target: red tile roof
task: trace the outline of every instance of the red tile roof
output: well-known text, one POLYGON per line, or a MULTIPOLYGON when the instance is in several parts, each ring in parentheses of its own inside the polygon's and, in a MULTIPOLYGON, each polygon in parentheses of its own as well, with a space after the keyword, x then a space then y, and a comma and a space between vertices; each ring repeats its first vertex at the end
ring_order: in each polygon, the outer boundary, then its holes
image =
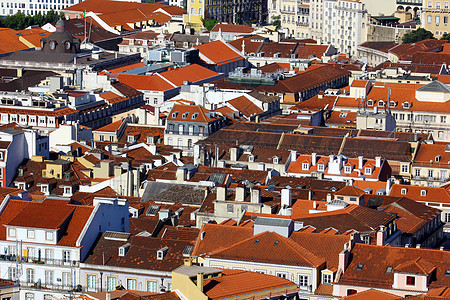
POLYGON ((222 276, 204 280, 204 288, 203 292, 207 295, 208 299, 215 300, 233 298, 233 297, 240 298, 245 295, 258 294, 258 298, 260 297, 265 298, 264 292, 267 291, 267 296, 272 295, 274 289, 286 288, 286 290, 296 290, 297 288, 295 284, 289 280, 275 276, 255 272, 236 270, 223 270, 222 276))
POLYGON ((217 23, 211 31, 212 32, 217 32, 220 30, 219 29, 223 32, 242 33, 248 34, 253 32, 255 30, 251 27, 246 25, 226 24, 223 24, 217 23))
POLYGON ((220 65, 246 59, 241 54, 236 51, 232 49, 232 47, 225 43, 219 40, 200 45, 195 46, 196 49, 199 49, 200 53, 200 59, 203 56, 217 65, 220 65))
POLYGON ((220 75, 220 74, 197 64, 192 64, 187 66, 163 72, 158 74, 173 84, 177 86, 181 86, 184 82, 184 81, 188 81, 192 83, 203 82, 207 80, 211 81, 217 79, 216 77, 220 75))
POLYGON ((433 50, 442 48, 442 45, 448 41, 445 40, 427 39, 415 43, 401 44, 390 49, 389 52, 393 53, 399 57, 399 60, 406 61, 411 61, 415 53, 433 50))
POLYGON ((242 96, 235 98, 228 101, 227 103, 248 118, 252 116, 257 115, 264 112, 263 110, 251 101, 246 97, 245 96, 242 96))
POLYGON ((197 105, 187 105, 175 104, 172 109, 167 119, 169 121, 174 121, 172 120, 187 122, 196 122, 207 123, 215 121, 220 119, 221 117, 220 115, 212 113, 206 109, 201 106, 197 105))
POLYGON ((118 74, 118 80, 138 90, 145 91, 165 91, 170 90, 176 88, 176 87, 159 76, 157 75, 140 75, 122 74, 118 74))

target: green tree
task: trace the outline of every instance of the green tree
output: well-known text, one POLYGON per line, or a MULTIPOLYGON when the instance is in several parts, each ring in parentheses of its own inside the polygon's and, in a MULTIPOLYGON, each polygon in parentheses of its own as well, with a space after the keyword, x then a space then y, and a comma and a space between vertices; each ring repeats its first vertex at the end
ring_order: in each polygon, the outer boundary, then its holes
POLYGON ((450 41, 450 33, 445 33, 441 38, 441 40, 445 40, 450 41))
POLYGON ((215 26, 215 25, 219 23, 217 20, 211 19, 205 19, 203 22, 204 27, 208 30, 211 31, 215 26))
POLYGON ((55 11, 51 10, 44 15, 42 15, 39 13, 33 16, 26 15, 21 12, 15 13, 17 14, 7 16, 4 18, 0 18, 0 27, 11 28, 17 30, 21 30, 34 25, 42 26, 48 23, 56 22, 59 18, 63 18, 63 14, 60 14, 55 11))
POLYGON ((281 16, 279 15, 277 16, 273 16, 272 19, 272 25, 276 27, 276 29, 279 29, 281 26, 281 16))
POLYGON ((427 39, 434 39, 433 33, 429 31, 422 28, 419 28, 419 29, 412 31, 406 34, 402 37, 402 42, 405 43, 413 43, 427 39))

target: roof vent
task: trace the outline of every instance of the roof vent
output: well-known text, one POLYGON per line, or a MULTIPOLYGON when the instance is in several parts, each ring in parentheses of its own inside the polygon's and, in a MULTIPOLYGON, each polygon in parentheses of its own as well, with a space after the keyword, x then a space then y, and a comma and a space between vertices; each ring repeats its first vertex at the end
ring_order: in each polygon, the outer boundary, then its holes
POLYGON ((169 248, 166 246, 157 251, 157 259, 159 260, 163 260, 169 248))

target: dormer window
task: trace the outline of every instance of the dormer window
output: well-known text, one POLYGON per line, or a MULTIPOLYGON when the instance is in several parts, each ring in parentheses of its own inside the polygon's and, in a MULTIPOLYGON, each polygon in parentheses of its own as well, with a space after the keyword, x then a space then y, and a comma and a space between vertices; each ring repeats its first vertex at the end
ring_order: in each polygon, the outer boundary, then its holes
POLYGON ((331 284, 333 279, 331 278, 333 277, 332 274, 323 273, 322 276, 322 283, 325 284, 331 284))
POLYGON ((309 164, 307 163, 302 163, 302 170, 308 170, 309 168, 309 164))
POLYGON ((324 171, 325 167, 325 165, 323 164, 318 164, 318 171, 324 171))
POLYGON ((403 104, 403 108, 410 108, 410 106, 409 102, 404 102, 403 104))
POLYGON ((254 162, 254 157, 255 159, 254 155, 249 155, 248 159, 250 163, 251 162, 254 162))
POLYGON ((47 194, 48 192, 48 186, 46 185, 41 185, 41 192, 47 194))
POLYGON ((186 113, 183 113, 182 118, 185 119, 187 118, 189 113, 188 112, 184 112, 186 113))
POLYGON ((420 194, 422 195, 420 196, 426 196, 427 195, 427 191, 425 190, 421 190, 420 194))
POLYGON ((401 194, 404 195, 406 195, 407 191, 407 189, 406 188, 402 188, 401 190, 401 194))
POLYGON ((366 167, 365 170, 365 174, 368 175, 372 175, 372 168, 366 167))
POLYGON ((346 174, 350 174, 352 171, 352 170, 351 166, 346 166, 344 167, 344 171, 346 174))
POLYGON ((346 118, 347 117, 347 113, 345 112, 341 112, 339 116, 341 118, 346 118))
POLYGON ((45 234, 46 240, 51 241, 53 241, 54 237, 54 235, 52 231, 47 231, 45 234))
POLYGON ((35 237, 35 231, 33 230, 27 230, 27 238, 30 239, 34 239, 35 237))
POLYGON ((9 228, 8 231, 8 236, 11 237, 16 237, 16 229, 14 228, 9 228))
POLYGON ((435 162, 439 162, 441 159, 441 155, 437 155, 435 158, 435 162))
POLYGON ((389 104, 390 107, 395 107, 396 105, 397 104, 393 101, 390 101, 389 104))
POLYGON ((164 247, 161 249, 157 251, 157 259, 159 260, 163 260, 168 250, 168 249, 167 245, 166 247, 164 247))
POLYGON ((152 136, 147 136, 147 144, 153 145, 154 143, 154 137, 152 136))
POLYGON ((406 276, 406 285, 411 286, 415 286, 415 276, 406 276))
POLYGON ((279 162, 279 158, 276 156, 273 157, 273 162, 274 164, 278 164, 279 162))
POLYGON ((177 118, 177 116, 179 112, 177 111, 173 113, 172 114, 172 118, 177 118))
POLYGON ((367 105, 369 106, 373 106, 373 100, 367 100, 367 105))
POLYGON ((378 106, 384 107, 385 104, 384 101, 380 100, 379 102, 378 100, 378 106))
POLYGON ((119 247, 119 256, 124 257, 127 252, 131 244, 129 243, 126 244, 119 247))
POLYGON ((134 141, 134 135, 128 135, 127 138, 128 143, 133 143, 134 141))
POLYGON ((198 117, 198 113, 194 113, 192 116, 192 120, 194 120, 198 117))

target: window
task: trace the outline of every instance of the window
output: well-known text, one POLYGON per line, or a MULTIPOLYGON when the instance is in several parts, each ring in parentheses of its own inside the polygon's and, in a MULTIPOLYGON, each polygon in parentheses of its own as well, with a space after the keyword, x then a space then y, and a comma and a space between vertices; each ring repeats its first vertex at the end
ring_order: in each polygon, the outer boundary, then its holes
POLYGON ((45 284, 47 285, 49 285, 53 284, 53 271, 47 271, 49 270, 45 271, 45 284))
POLYGON ((309 168, 309 164, 307 163, 302 163, 302 170, 308 170, 309 168))
POLYGON ((229 213, 233 213, 234 209, 233 204, 228 204, 227 207, 227 212, 229 213))
POLYGON ((63 251, 63 261, 66 262, 70 262, 71 255, 69 254, 71 254, 70 251, 63 251))
POLYGON ((96 289, 96 275, 87 275, 87 286, 88 290, 92 290, 91 291, 96 289))
POLYGON ((99 135, 99 139, 100 141, 104 141, 104 135, 99 135))
POLYGON ((188 149, 192 149, 193 145, 193 143, 192 139, 188 139, 188 141, 187 145, 188 149))
POLYGON ((428 1, 428 8, 432 8, 432 1, 428 1))
POLYGON ((69 272, 63 272, 62 275, 62 284, 64 287, 68 287, 71 286, 71 273, 69 272))
POLYGON ((109 137, 109 141, 112 142, 114 142, 114 135, 110 135, 109 137))
POLYGON ((53 259, 53 250, 51 249, 45 249, 45 258, 46 260, 50 260, 53 259))
POLYGON ((179 138, 178 141, 177 145, 178 143, 178 147, 182 147, 183 146, 183 142, 182 138, 179 138))
POLYGON ((352 172, 351 167, 352 166, 345 166, 344 168, 344 172, 348 174, 352 172))
POLYGON ((433 179, 433 177, 434 171, 431 169, 429 169, 428 172, 428 177, 429 179, 433 179))
POLYGON ((169 137, 168 140, 168 145, 173 145, 173 139, 169 137))
POLYGON ((324 171, 324 166, 325 168, 324 164, 318 164, 318 171, 324 171))
POLYGON ((371 239, 370 235, 367 235, 363 236, 363 242, 366 244, 370 244, 370 239, 371 239))
POLYGON ((449 7, 449 3, 450 2, 446 1, 444 3, 444 9, 448 9, 449 7))
POLYGON ((172 284, 170 281, 168 284, 167 290, 168 288, 168 291, 172 291, 172 284))
POLYGON ((16 237, 16 229, 14 228, 8 228, 8 236, 11 237, 16 237))
POLYGON ((8 270, 8 279, 12 280, 16 280, 17 270, 15 267, 9 267, 8 270))
POLYGON ((107 277, 107 291, 111 291, 115 290, 115 288, 117 285, 117 279, 116 277, 108 276, 107 277))
POLYGON ((408 173, 409 171, 409 165, 405 164, 402 164, 401 167, 401 172, 404 173, 408 173))
POLYGON ((402 188, 401 190, 401 194, 404 195, 407 193, 407 189, 406 188, 402 188))
POLYGON ((51 231, 47 231, 46 234, 46 240, 52 241, 53 239, 53 232, 51 231))
POLYGON ((150 292, 156 293, 157 291, 157 281, 147 281, 147 291, 150 292))
POLYGON ((137 280, 135 279, 127 279, 127 289, 130 290, 137 290, 137 280))
POLYGON ((27 283, 34 283, 34 269, 32 269, 30 268, 26 270, 26 277, 27 283))
POLYGON ((372 168, 370 168, 366 167, 365 170, 365 174, 367 175, 371 175, 372 173, 372 168))
POLYGON ((432 16, 430 15, 428 16, 427 17, 427 23, 431 24, 432 22, 432 16))
POLYGON ((53 296, 50 294, 44 294, 43 299, 46 300, 53 300, 53 296))
POLYGON ((421 175, 421 169, 415 169, 415 177, 420 177, 421 175))
POLYGON ((25 300, 34 300, 34 294, 32 293, 25 293, 25 300))
POLYGON ((426 196, 427 195, 427 191, 425 190, 421 190, 420 194, 422 195, 420 196, 426 196))
POLYGON ((308 288, 308 276, 306 275, 299 275, 299 284, 300 288, 302 288, 303 289, 308 288))
POLYGON ((331 284, 332 280, 332 274, 323 274, 322 278, 322 282, 325 284, 331 284))
POLYGON ((435 19, 436 25, 439 25, 440 21, 440 16, 436 16, 435 19))
POLYGON ((378 106, 379 106, 383 107, 384 105, 384 101, 380 100, 379 102, 378 100, 378 106))
POLYGON ((353 295, 357 293, 357 291, 353 289, 348 289, 347 292, 347 296, 353 295))
POLYGON ((446 116, 441 116, 440 119, 441 124, 442 123, 446 123, 446 116))
POLYGON ((35 237, 35 231, 33 230, 27 230, 27 238, 30 239, 34 239, 35 237))
POLYGON ((276 272, 276 276, 280 277, 281 278, 287 279, 288 273, 282 272, 276 272))
POLYGON ((415 286, 415 277, 413 276, 406 276, 406 285, 413 286, 415 286))
POLYGON ((436 9, 440 9, 441 7, 441 3, 442 2, 438 1, 436 3, 436 9))

